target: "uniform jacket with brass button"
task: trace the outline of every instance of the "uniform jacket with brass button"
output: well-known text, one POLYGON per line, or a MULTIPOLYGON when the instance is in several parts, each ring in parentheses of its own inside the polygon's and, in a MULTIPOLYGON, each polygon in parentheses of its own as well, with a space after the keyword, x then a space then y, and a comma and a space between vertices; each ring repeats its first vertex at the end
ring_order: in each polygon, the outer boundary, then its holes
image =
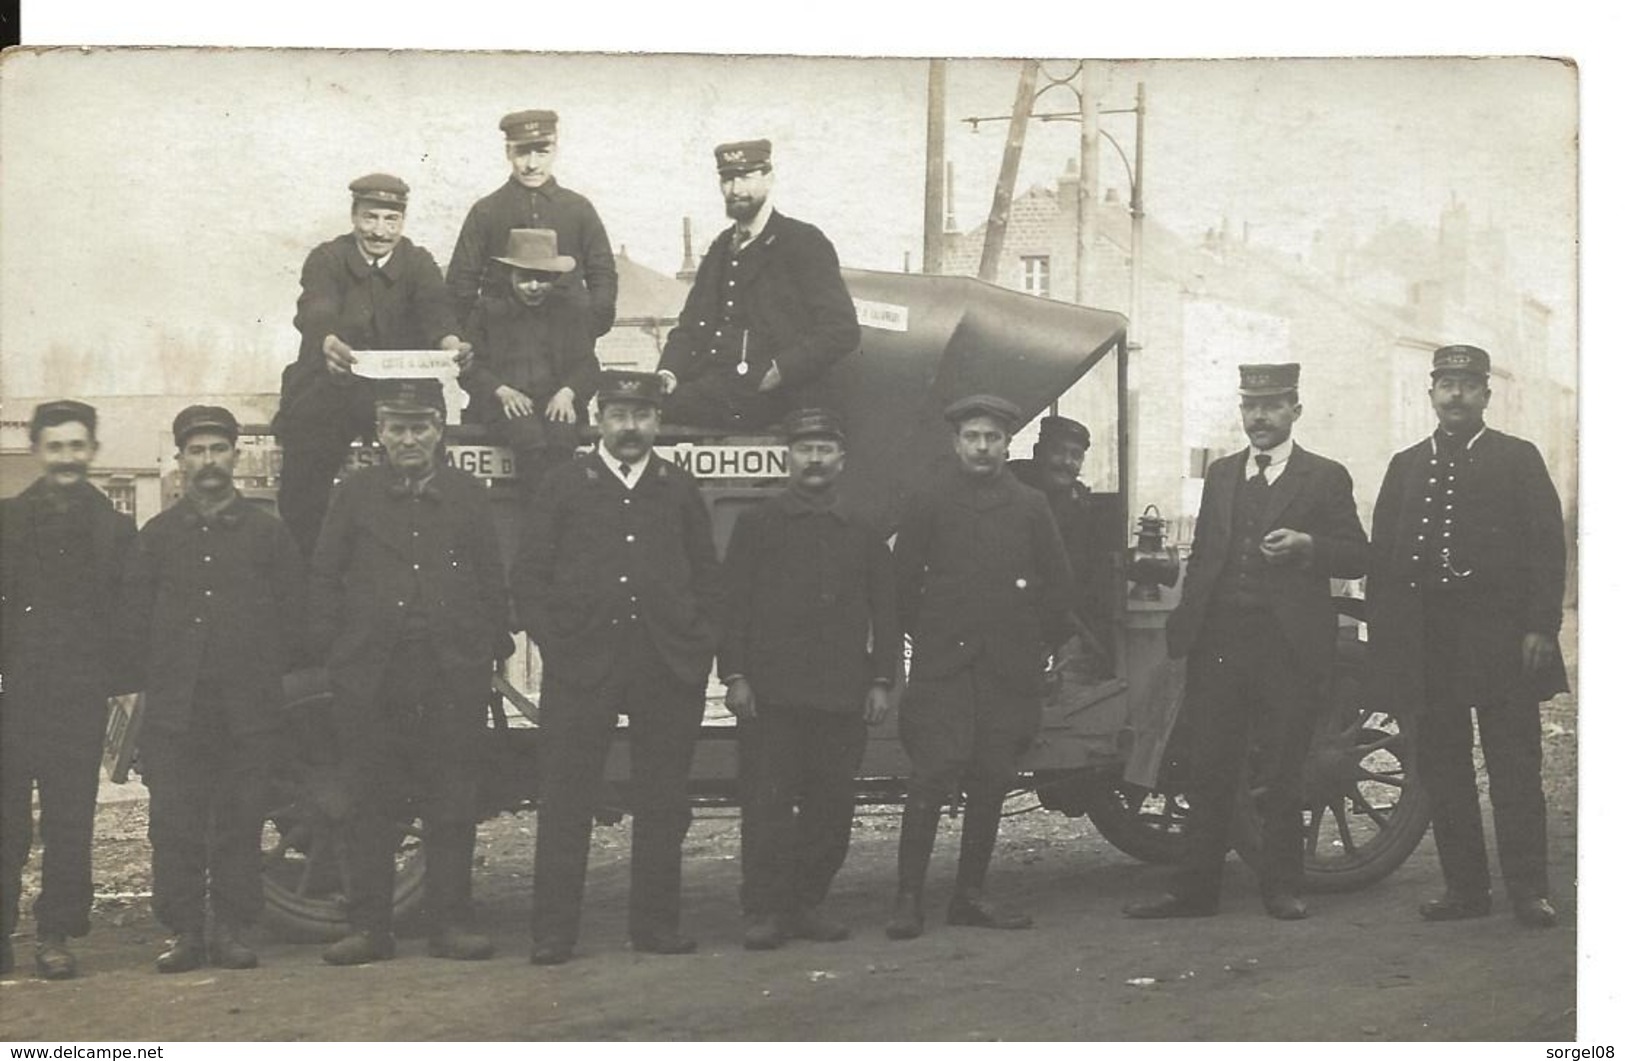
POLYGON ((722 582, 710 517, 693 476, 653 453, 635 488, 629 490, 594 451, 554 470, 542 484, 526 516, 512 582, 518 619, 542 652, 546 677, 577 688, 592 688, 608 677, 616 662, 617 627, 632 622, 643 624, 656 651, 681 683, 702 684, 709 673, 721 627, 722 582))
POLYGON ((187 498, 148 521, 139 534, 122 597, 123 626, 147 696, 142 731, 185 732, 198 708, 223 713, 231 733, 240 735, 267 732, 277 727, 282 693, 281 676, 298 665, 304 645, 305 572, 303 558, 283 523, 268 511, 239 497, 208 518, 187 498), (219 700, 202 704, 196 699, 202 684, 219 700))
MULTIPOLYGON (((1557 637, 1563 614, 1567 542, 1559 497, 1538 449, 1527 441, 1487 427, 1458 460, 1451 550, 1453 567, 1469 574, 1451 593, 1465 593, 1473 603, 1470 628, 1463 631, 1462 659, 1440 662, 1465 669, 1462 678, 1484 693, 1530 695, 1542 701, 1568 688, 1560 653, 1546 670, 1526 678, 1522 673, 1522 638, 1531 631, 1557 637)), ((1393 456, 1373 511, 1371 570, 1367 581, 1371 694, 1396 707, 1421 707, 1427 647, 1422 618, 1428 558, 1422 546, 1430 478, 1437 478, 1434 447, 1431 437, 1393 456)))
POLYGON ((507 637, 508 603, 495 523, 486 487, 469 474, 442 464, 421 497, 412 496, 400 474, 387 466, 366 467, 337 486, 312 559, 309 637, 326 664, 335 687, 366 703, 376 690, 390 656, 409 631, 409 609, 423 608, 430 634, 428 650, 433 651, 459 703, 485 704, 497 640, 507 637))
POLYGON ((1072 635, 1069 602, 1073 577, 1047 499, 1003 469, 988 481, 957 470, 909 500, 894 545, 900 619, 912 645, 910 678, 944 678, 976 663, 985 663, 1017 693, 1040 693, 1047 655, 1072 635))
POLYGON ((825 373, 836 361, 859 348, 860 332, 852 299, 841 276, 836 249, 817 227, 774 211, 756 238, 739 251, 732 250, 732 227, 718 236, 703 257, 677 326, 670 333, 659 366, 682 382, 721 372, 753 392, 772 363, 777 362, 783 386, 795 388, 825 373), (743 351, 748 371, 740 378, 736 373, 743 351))

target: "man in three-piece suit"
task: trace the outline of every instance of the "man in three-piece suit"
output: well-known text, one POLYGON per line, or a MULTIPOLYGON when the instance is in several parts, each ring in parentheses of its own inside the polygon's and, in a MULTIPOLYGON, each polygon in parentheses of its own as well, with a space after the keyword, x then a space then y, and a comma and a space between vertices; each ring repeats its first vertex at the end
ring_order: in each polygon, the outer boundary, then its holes
POLYGON ((671 332, 658 367, 670 394, 662 414, 668 422, 732 429, 757 429, 773 424, 794 407, 820 404, 807 388, 837 361, 859 348, 860 332, 852 299, 841 276, 836 251, 820 229, 777 212, 770 201, 773 177, 770 141, 756 140, 719 145, 714 152, 727 214, 735 222, 718 236, 704 255, 677 326, 671 332))
POLYGON ((1440 426, 1433 435, 1392 458, 1374 509, 1369 599, 1372 693, 1414 722, 1417 773, 1432 798, 1434 834, 1446 886, 1445 896, 1422 904, 1421 915, 1432 922, 1482 917, 1490 911, 1490 882, 1472 752, 1474 711, 1484 755, 1503 880, 1517 919, 1536 928, 1555 925, 1556 913, 1548 898, 1545 803, 1542 789, 1540 703, 1569 688, 1556 640, 1562 616, 1567 540, 1558 496, 1540 453, 1531 443, 1484 426, 1483 415, 1490 399, 1490 355, 1476 346, 1454 345, 1435 351, 1429 395, 1440 426))
POLYGON ((1125 915, 1138 918, 1209 916, 1217 912, 1231 816, 1237 789, 1249 761, 1249 742, 1261 749, 1264 866, 1260 880, 1264 908, 1273 917, 1292 921, 1308 915, 1300 893, 1303 871, 1302 776, 1324 684, 1334 660, 1337 625, 1328 579, 1362 577, 1369 545, 1356 511, 1350 475, 1342 465, 1307 451, 1292 440, 1292 427, 1301 414, 1298 364, 1240 366, 1241 417, 1250 447, 1214 461, 1207 473, 1182 598, 1165 628, 1170 658, 1189 658, 1185 711, 1194 731, 1194 783, 1190 793, 1189 848, 1170 895, 1128 905, 1125 915))
POLYGON ((597 395, 602 435, 597 449, 551 471, 527 513, 512 585, 520 623, 540 648, 546 672, 542 699, 545 718, 533 885, 533 964, 552 965, 570 960, 578 937, 591 829, 609 747, 620 713, 630 719, 632 841, 630 935, 635 951, 664 954, 690 953, 697 944, 678 932, 682 842, 691 821, 686 783, 704 712, 704 693, 721 627, 722 583, 709 514, 693 477, 651 450, 660 424, 661 381, 652 373, 604 372, 597 395))

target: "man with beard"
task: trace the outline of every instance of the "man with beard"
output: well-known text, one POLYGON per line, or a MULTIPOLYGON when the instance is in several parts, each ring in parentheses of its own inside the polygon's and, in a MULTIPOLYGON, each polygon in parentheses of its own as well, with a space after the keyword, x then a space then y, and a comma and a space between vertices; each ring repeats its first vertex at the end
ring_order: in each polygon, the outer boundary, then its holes
POLYGON ((322 956, 329 964, 352 965, 393 957, 393 900, 399 812, 411 800, 422 809, 426 863, 425 910, 431 956, 463 960, 488 959, 493 944, 474 929, 470 878, 476 835, 476 789, 481 772, 493 662, 513 652, 497 532, 487 490, 476 478, 441 461, 445 398, 435 380, 380 380, 376 430, 388 462, 356 472, 337 489, 312 563, 310 635, 325 659, 333 687, 340 751, 351 796, 349 823, 351 934, 330 946, 322 956))
POLYGON ((770 201, 774 180, 769 140, 722 144, 714 150, 726 212, 734 223, 719 235, 704 255, 677 326, 671 330, 658 369, 670 394, 665 411, 667 421, 734 430, 760 429, 777 422, 798 403, 809 404, 807 391, 836 361, 859 348, 860 332, 852 299, 841 277, 836 250, 818 228, 776 212, 770 201))
POLYGON ((397 177, 373 173, 350 182, 352 231, 315 247, 304 263, 294 325, 302 335, 298 359, 283 371, 280 404, 273 423, 283 454, 278 501, 280 514, 305 556, 313 551, 333 485, 351 441, 370 432, 373 422, 373 384, 354 375, 355 350, 425 350, 437 348, 467 354, 459 337, 449 295, 434 256, 402 235, 409 187, 397 177))
POLYGON ((1193 768, 1187 853, 1171 893, 1124 908, 1131 918, 1206 917, 1217 913, 1235 795, 1250 762, 1259 767, 1264 860, 1259 883, 1264 910, 1273 918, 1296 921, 1309 914, 1302 899, 1304 766, 1335 652, 1337 621, 1328 580, 1358 578, 1366 572, 1367 540, 1355 507, 1350 475, 1341 464, 1311 453, 1292 440, 1292 428, 1303 412, 1298 396, 1299 364, 1240 365, 1240 416, 1251 446, 1214 461, 1206 475, 1181 601, 1166 623, 1167 652, 1172 659, 1189 658, 1183 716, 1192 727, 1193 768))
POLYGON ((1107 656, 1116 591, 1112 585, 1111 552, 1121 545, 1112 515, 1078 478, 1092 439, 1086 425, 1057 415, 1041 419, 1039 436, 1030 459, 1010 461, 1007 467, 1019 482, 1045 493, 1062 537, 1073 575, 1072 610, 1084 627, 1086 645, 1093 656, 1096 672, 1110 673, 1110 660, 1107 656))
POLYGON ((531 962, 546 965, 568 962, 577 943, 591 829, 605 762, 619 714, 630 719, 632 840, 630 934, 635 951, 662 954, 690 954, 697 944, 678 932, 682 843, 691 819, 686 783, 704 711, 704 693, 720 628, 721 582, 710 518, 693 477, 651 451, 660 423, 660 382, 653 374, 606 371, 597 396, 602 435, 596 449, 555 470, 531 502, 512 579, 519 621, 539 647, 545 668, 543 703, 549 716, 540 756, 541 786, 535 850, 531 962))
POLYGON ((20 495, 0 502, 0 668, 4 678, 0 707, 0 971, 9 972, 15 963, 10 938, 18 923, 22 871, 32 846, 32 792, 38 783, 41 833, 45 840, 41 888, 33 908, 37 923, 35 959, 37 974, 49 980, 75 977, 78 965, 65 940, 87 934, 92 897, 91 844, 108 695, 131 689, 117 658, 113 606, 135 534, 135 524, 88 481, 88 469, 97 452, 97 411, 85 403, 63 399, 38 405, 31 416, 28 438, 42 475, 20 495))
POLYGON ((837 413, 810 408, 792 413, 787 422, 789 490, 740 514, 730 539, 724 569, 729 605, 718 665, 727 686, 726 706, 739 719, 740 767, 744 790, 741 832, 746 949, 774 949, 787 937, 826 941, 845 939, 850 931, 818 910, 847 854, 855 805, 854 780, 866 744, 866 728, 884 721, 901 648, 890 553, 880 532, 855 520, 838 495, 838 480, 845 466, 844 429, 837 413))
POLYGON ((1559 499, 1543 460, 1534 444, 1485 426, 1484 413, 1490 401, 1490 356, 1477 346, 1453 345, 1435 351, 1429 395, 1439 426, 1430 438, 1394 455, 1372 514, 1372 569, 1368 582, 1372 694, 1414 724, 1417 773, 1432 799, 1434 834, 1446 891, 1420 908, 1424 920, 1447 921, 1482 917, 1490 913, 1490 881, 1473 756, 1474 714, 1486 768, 1503 883, 1520 923, 1550 928, 1558 918, 1549 898, 1545 803, 1542 785, 1540 703, 1569 688, 1557 640, 1562 617, 1567 542, 1559 499))
POLYGON ((1073 631, 1067 603, 1072 578, 1055 523, 1043 495, 1019 483, 1006 469, 1009 439, 1022 418, 1016 405, 996 396, 976 395, 953 402, 944 412, 952 426, 956 467, 940 482, 910 499, 894 542, 900 618, 912 641, 912 660, 900 718, 900 736, 912 766, 899 846, 899 887, 887 934, 894 939, 916 938, 924 930, 923 889, 942 806, 963 792, 965 800, 956 886, 947 913, 947 924, 999 929, 1030 928, 1030 917, 988 903, 983 893, 1005 798, 1015 780, 1018 761, 1038 732, 1046 661, 1073 631))
POLYGON ((571 457, 578 440, 577 425, 595 388, 599 370, 585 308, 576 295, 560 286, 562 278, 576 267, 574 258, 559 254, 557 234, 550 229, 514 229, 509 233, 505 256, 494 260, 508 269, 506 289, 501 295, 483 297, 471 316, 467 335, 473 346, 473 355, 460 383, 471 396, 471 418, 492 427, 500 440, 514 449, 517 472, 526 493, 534 493, 548 470, 571 457))
POLYGON ((505 280, 488 265, 506 246, 512 229, 548 229, 557 233, 558 251, 578 263, 560 279, 560 288, 588 302, 589 341, 608 332, 614 323, 618 281, 614 256, 604 226, 588 198, 560 185, 552 174, 558 151, 558 115, 550 110, 527 110, 506 115, 499 122, 512 175, 503 186, 476 202, 465 219, 448 267, 447 278, 459 322, 468 320, 482 294, 501 297, 505 280))
POLYGON ((252 969, 259 959, 242 938, 263 908, 259 843, 265 814, 270 808, 270 769, 277 756, 283 673, 296 667, 303 639, 305 565, 288 531, 271 512, 240 497, 233 483, 239 425, 224 407, 190 406, 176 416, 172 428, 186 491, 181 501, 148 522, 141 532, 122 596, 124 627, 142 671, 146 702, 138 739, 143 778, 150 792, 149 836, 152 848, 154 913, 175 937, 156 962, 160 973, 196 970, 206 958, 224 969, 252 969), (212 911, 212 930, 205 936, 206 916, 212 911))

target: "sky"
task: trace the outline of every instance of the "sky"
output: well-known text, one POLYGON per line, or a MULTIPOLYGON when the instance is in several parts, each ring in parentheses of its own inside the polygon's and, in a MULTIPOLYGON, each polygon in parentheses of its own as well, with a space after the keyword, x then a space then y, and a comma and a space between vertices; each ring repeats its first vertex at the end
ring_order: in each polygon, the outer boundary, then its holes
MULTIPOLYGON (((710 151, 717 142, 765 135, 774 141, 778 207, 824 228, 848 265, 887 270, 919 263, 922 238, 926 63, 918 59, 843 59, 752 56, 87 49, 9 53, 0 67, 0 394, 33 395, 62 377, 47 362, 69 358, 90 393, 275 390, 276 371, 298 344, 291 323, 299 267, 308 248, 348 229, 348 181, 375 169, 397 173, 414 188, 407 232, 445 264, 467 206, 507 177, 497 120, 508 110, 545 106, 561 113, 559 180, 593 199, 617 248, 667 274, 680 265, 682 217, 693 217, 698 251, 724 225, 710 151), (199 377, 162 369, 158 350, 210 348, 222 355, 199 377)), ((1362 233, 1392 219, 1432 226, 1451 195, 1508 231, 1515 280, 1553 308, 1555 341, 1573 344, 1576 294, 1575 71, 1555 60, 1096 61, 1090 75, 1100 105, 1129 106, 1137 81, 1147 87, 1146 204, 1152 220, 1193 238, 1225 221, 1287 252, 1305 249, 1317 229, 1342 221, 1362 233)), ((1009 113, 1020 67, 1016 60, 962 59, 948 62, 948 156, 955 168, 955 215, 966 230, 986 218, 1003 149, 1004 125, 991 122, 974 133, 962 118, 1009 113)), ((1055 121, 1031 125, 1017 189, 1053 181, 1077 150, 1077 125, 1055 121)), ((1101 160, 1102 184, 1126 190, 1127 171, 1108 150, 1101 160)), ((1076 99, 1062 87, 1040 98, 1038 110, 1073 110, 1076 99)), ((1132 116, 1101 119, 1132 154, 1132 116)), ((1074 64, 1055 60, 1044 71, 1063 78, 1074 64)))

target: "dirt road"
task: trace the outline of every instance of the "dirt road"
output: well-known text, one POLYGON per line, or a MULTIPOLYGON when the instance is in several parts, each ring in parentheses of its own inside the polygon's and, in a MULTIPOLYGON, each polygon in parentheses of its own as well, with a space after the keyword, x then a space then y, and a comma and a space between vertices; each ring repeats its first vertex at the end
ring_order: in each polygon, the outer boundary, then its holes
POLYGON ((1517 925, 1503 904, 1489 920, 1437 926, 1419 921, 1415 906, 1438 890, 1438 866, 1430 838, 1396 874, 1363 892, 1314 897, 1309 921, 1282 924, 1263 915, 1250 873, 1231 856, 1222 917, 1184 922, 1130 922, 1118 915, 1121 905, 1159 885, 1162 873, 1111 849, 1085 822, 1041 811, 1008 819, 990 887, 1002 898, 1035 914, 1037 930, 1005 933, 942 926, 958 830, 945 826, 932 872, 933 917, 924 938, 896 944, 881 932, 893 881, 898 819, 890 813, 864 815, 828 909, 856 926, 854 939, 841 944, 794 944, 774 953, 746 953, 739 947, 737 819, 703 818, 691 832, 685 876, 685 929, 701 939, 700 953, 686 957, 634 956, 623 943, 628 860, 625 825, 597 830, 582 944, 575 962, 547 970, 526 964, 532 817, 509 816, 484 824, 475 895, 501 950, 491 962, 463 964, 426 958, 421 939, 402 939, 401 958, 365 968, 327 969, 314 946, 265 941, 260 970, 159 976, 150 964, 164 941, 148 905, 144 802, 102 808, 96 854, 99 892, 93 934, 81 946, 82 979, 53 985, 28 978, 31 938, 18 937, 21 973, 0 984, 0 1040, 657 1039, 1573 1039, 1575 1032, 1575 708, 1565 696, 1546 711, 1547 783, 1559 928, 1541 933, 1517 925))

